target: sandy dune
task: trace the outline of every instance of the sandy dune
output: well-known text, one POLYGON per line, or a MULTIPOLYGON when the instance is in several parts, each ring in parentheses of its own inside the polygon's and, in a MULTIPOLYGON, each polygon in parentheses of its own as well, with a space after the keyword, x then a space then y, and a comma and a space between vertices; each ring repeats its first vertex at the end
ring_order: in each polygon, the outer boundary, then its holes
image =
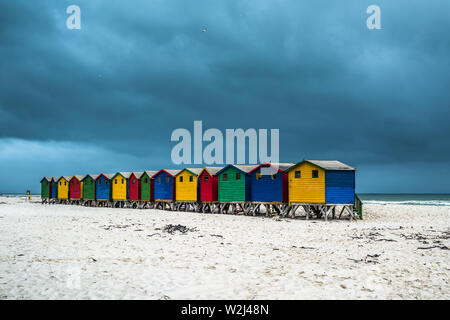
POLYGON ((365 221, 336 221, 302 220, 144 210, 98 208, 30 203, 21 198, 0 197, 0 299, 262 299, 450 299, 450 287, 448 277, 450 269, 450 206, 365 205, 365 221), (184 233, 168 234, 161 229, 168 224, 181 225, 197 229, 184 233))

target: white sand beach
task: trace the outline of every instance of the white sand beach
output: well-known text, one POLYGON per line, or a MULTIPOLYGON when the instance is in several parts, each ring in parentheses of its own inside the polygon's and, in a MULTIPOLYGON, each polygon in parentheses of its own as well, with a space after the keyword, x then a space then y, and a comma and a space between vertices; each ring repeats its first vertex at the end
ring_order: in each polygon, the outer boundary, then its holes
POLYGON ((20 197, 0 197, 0 299, 450 299, 449 273, 450 267, 450 206, 388 205, 371 204, 364 206, 365 219, 361 221, 336 220, 325 222, 321 220, 302 220, 149 210, 98 208, 62 205, 41 205, 36 197, 31 203, 20 197), (190 232, 169 234, 162 230, 167 224, 180 225, 196 229, 190 232))

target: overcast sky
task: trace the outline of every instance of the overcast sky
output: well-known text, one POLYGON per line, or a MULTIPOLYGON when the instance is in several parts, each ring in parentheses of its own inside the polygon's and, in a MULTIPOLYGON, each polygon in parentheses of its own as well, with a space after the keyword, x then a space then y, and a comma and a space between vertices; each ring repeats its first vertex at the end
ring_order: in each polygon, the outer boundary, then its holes
POLYGON ((280 161, 295 162, 305 159, 336 159, 357 167, 357 192, 412 192, 449 193, 450 187, 450 18, 450 1, 380 0, 305 1, 295 0, 138 0, 124 1, 0 0, 0 193, 39 191, 39 180, 44 176, 172 168, 170 134, 177 128, 192 129, 194 120, 202 120, 204 128, 280 129, 280 161), (75 3, 81 7, 81 30, 68 30, 66 7, 75 3), (372 3, 381 7, 381 30, 368 30, 366 9, 372 3))

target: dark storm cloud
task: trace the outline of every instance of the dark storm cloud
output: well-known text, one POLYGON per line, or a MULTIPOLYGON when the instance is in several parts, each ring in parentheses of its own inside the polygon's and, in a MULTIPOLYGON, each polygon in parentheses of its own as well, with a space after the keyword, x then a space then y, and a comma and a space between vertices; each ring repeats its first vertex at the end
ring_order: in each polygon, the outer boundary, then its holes
MULTIPOLYGON (((101 162, 104 153, 117 158, 117 170, 144 166, 143 158, 149 167, 170 165, 170 133, 178 127, 192 128, 193 120, 203 120, 204 128, 280 128, 280 156, 283 161, 297 161, 304 158, 337 158, 367 171, 385 164, 392 173, 399 163, 413 170, 428 163, 438 166, 450 161, 449 127, 450 39, 445 32, 450 29, 448 1, 277 1, 207 0, 185 1, 76 1, 82 12, 82 30, 67 30, 65 9, 74 1, 16 1, 0 0, 0 54, 1 60, 0 85, 0 139, 14 138, 3 145, 23 147, 18 141, 31 141, 45 145, 47 154, 55 154, 59 143, 72 143, 78 148, 97 148, 94 158, 101 162), (373 3, 381 5, 383 30, 370 31, 365 27, 366 8, 373 3)), ((35 162, 40 175, 50 174, 42 162, 35 162)), ((82 167, 89 171, 94 169, 86 159, 82 167)))

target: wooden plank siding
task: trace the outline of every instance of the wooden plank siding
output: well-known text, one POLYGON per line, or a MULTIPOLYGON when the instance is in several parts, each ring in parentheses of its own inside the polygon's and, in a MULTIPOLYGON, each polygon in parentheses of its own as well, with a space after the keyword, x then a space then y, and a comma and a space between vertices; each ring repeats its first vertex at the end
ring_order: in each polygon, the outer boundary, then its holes
POLYGON ((144 201, 149 201, 153 199, 152 192, 152 187, 153 181, 149 175, 145 171, 140 178, 140 199, 144 201))
POLYGON ((174 200, 176 192, 175 189, 175 180, 173 176, 164 170, 160 170, 158 173, 153 176, 154 184, 153 182, 154 188, 153 186, 154 198, 156 200, 174 200))
POLYGON ((175 190, 176 198, 175 196, 176 201, 198 201, 198 176, 194 173, 187 169, 183 169, 176 177, 175 190))
POLYGON ((46 178, 43 178, 41 181, 41 198, 50 198, 51 190, 51 185, 50 181, 46 178))
POLYGON ((57 187, 58 195, 58 199, 68 199, 69 195, 69 180, 64 177, 60 177, 58 181, 58 189, 57 187))
POLYGON ((221 171, 218 175, 218 201, 223 202, 238 202, 247 201, 250 197, 250 180, 245 173, 237 169, 233 166, 228 166, 221 171), (240 174, 240 179, 237 179, 237 174, 240 174), (224 180, 224 175, 226 175, 226 180, 224 180))
POLYGON ((298 164, 289 170, 289 203, 325 203, 325 170, 322 169, 307 162, 303 162, 298 164), (312 170, 318 170, 318 178, 312 178, 312 170), (295 177, 296 172, 300 172, 300 178, 295 177))
POLYGON ((96 179, 96 185, 95 189, 96 197, 97 200, 109 200, 111 197, 111 181, 109 176, 104 174, 100 174, 96 179))
POLYGON ((83 180, 83 189, 82 194, 83 199, 88 200, 94 200, 95 198, 95 185, 96 187, 95 180, 89 175, 87 175, 83 180))
POLYGON ((114 176, 111 180, 112 195, 111 196, 113 200, 126 200, 127 198, 127 178, 122 175, 122 174, 118 173, 114 175, 114 176))
POLYGON ((325 172, 325 199, 326 203, 333 204, 351 204, 355 202, 355 171, 347 171, 331 170, 325 172))

